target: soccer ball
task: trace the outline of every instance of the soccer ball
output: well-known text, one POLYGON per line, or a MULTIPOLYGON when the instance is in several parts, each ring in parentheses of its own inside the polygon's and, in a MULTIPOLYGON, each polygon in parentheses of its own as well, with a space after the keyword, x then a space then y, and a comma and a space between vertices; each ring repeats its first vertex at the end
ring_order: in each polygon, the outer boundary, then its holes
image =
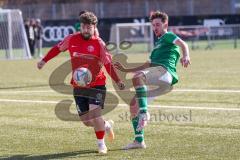
POLYGON ((73 79, 78 86, 83 87, 87 86, 92 80, 92 74, 89 69, 82 67, 80 67, 76 69, 73 74, 73 79))

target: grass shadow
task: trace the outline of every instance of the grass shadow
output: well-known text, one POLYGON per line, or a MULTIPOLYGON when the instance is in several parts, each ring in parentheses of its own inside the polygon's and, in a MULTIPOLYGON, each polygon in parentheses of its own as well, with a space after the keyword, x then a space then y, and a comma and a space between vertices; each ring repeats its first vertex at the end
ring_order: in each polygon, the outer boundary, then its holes
POLYGON ((70 152, 62 153, 51 154, 41 155, 29 155, 25 154, 19 155, 15 155, 7 157, 0 157, 0 160, 42 160, 44 159, 45 160, 58 159, 71 158, 69 157, 80 156, 77 158, 86 157, 94 156, 92 155, 93 153, 95 157, 98 152, 94 150, 83 150, 81 151, 70 152))

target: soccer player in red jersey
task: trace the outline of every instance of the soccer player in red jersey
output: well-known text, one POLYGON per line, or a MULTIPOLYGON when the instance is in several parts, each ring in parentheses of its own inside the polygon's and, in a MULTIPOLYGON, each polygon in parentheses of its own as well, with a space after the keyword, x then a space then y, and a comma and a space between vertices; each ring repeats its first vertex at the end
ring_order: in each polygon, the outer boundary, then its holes
POLYGON ((101 68, 103 64, 108 73, 111 77, 117 84, 120 89, 124 89, 125 85, 119 78, 112 63, 112 59, 106 48, 105 44, 99 36, 94 35, 94 31, 96 27, 97 21, 97 17, 91 12, 86 12, 80 16, 81 28, 81 32, 74 33, 68 36, 62 41, 53 47, 45 56, 42 60, 38 62, 37 67, 40 69, 51 59, 58 55, 61 52, 68 50, 70 54, 72 67, 72 74, 78 67, 86 67, 91 71, 92 75, 92 82, 85 87, 79 87, 72 77, 71 83, 73 87, 73 93, 77 108, 80 118, 85 125, 89 126, 94 128, 97 139, 98 149, 99 153, 107 153, 107 148, 104 141, 105 130, 106 128, 106 132, 110 127, 110 136, 114 137, 111 129, 111 125, 108 121, 104 121, 103 117, 101 115, 101 109, 103 108, 105 99, 106 91, 105 83, 106 79, 104 73, 101 68))
MULTIPOLYGON (((81 26, 81 22, 79 20, 79 22, 74 25, 76 26, 74 26, 77 32, 80 31, 81 26)), ((97 28, 98 27, 95 27, 94 34, 95 36, 99 36, 99 32, 97 28)), ((89 11, 85 10, 83 10, 79 12, 79 17, 83 14, 89 11)))

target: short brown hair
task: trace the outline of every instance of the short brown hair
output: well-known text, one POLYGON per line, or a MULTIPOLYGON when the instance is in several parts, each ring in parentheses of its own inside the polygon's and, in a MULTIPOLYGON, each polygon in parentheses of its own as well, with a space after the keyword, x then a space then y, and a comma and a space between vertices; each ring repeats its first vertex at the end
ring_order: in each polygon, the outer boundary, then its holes
POLYGON ((93 24, 93 25, 97 24, 98 20, 94 13, 90 12, 86 12, 81 15, 80 16, 80 22, 86 24, 93 24))
POLYGON ((151 23, 154 19, 158 18, 161 19, 161 20, 163 23, 168 22, 168 15, 166 13, 162 12, 161 12, 157 10, 158 11, 151 12, 149 20, 150 20, 151 23))
POLYGON ((83 10, 79 12, 79 17, 83 14, 89 11, 85 10, 83 10))

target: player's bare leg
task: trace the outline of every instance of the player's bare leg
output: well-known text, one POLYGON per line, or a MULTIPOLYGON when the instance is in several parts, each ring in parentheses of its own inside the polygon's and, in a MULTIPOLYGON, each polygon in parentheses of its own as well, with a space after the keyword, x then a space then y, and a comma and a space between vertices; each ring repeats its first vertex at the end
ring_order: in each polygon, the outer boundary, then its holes
POLYGON ((101 115, 101 107, 97 105, 90 104, 89 107, 90 111, 91 115, 90 113, 90 119, 91 117, 94 128, 97 139, 98 151, 98 152, 102 154, 106 154, 107 152, 107 148, 105 144, 104 138, 105 132, 105 123, 101 115))
MULTIPOLYGON (((112 120, 104 120, 104 126, 106 134, 108 135, 108 139, 111 141, 113 141, 115 138, 114 130, 113 129, 114 121, 112 120)), ((85 115, 80 116, 80 118, 84 125, 88 127, 94 127, 94 123, 91 118, 90 118, 88 114, 83 114, 85 115)))
POLYGON ((90 127, 94 127, 92 120, 90 117, 89 111, 88 113, 86 113, 82 115, 80 115, 80 119, 83 123, 85 126, 90 127))

